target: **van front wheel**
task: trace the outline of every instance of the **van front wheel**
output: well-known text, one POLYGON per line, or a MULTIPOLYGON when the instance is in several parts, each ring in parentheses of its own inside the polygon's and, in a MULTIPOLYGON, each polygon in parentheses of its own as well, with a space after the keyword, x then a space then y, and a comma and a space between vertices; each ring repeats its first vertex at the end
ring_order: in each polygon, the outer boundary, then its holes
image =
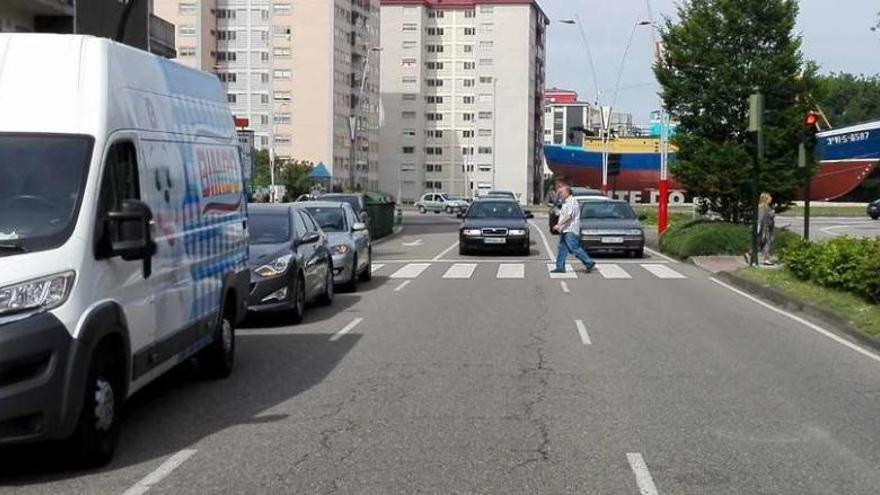
POLYGON ((75 432, 69 441, 73 458, 81 467, 88 468, 103 466, 111 460, 118 442, 120 429, 120 419, 123 399, 122 390, 124 373, 120 358, 114 351, 114 346, 104 343, 95 350, 89 368, 83 405, 75 432))
POLYGON ((224 314, 221 319, 215 332, 214 340, 209 346, 204 349, 199 357, 199 367, 205 375, 210 378, 219 379, 226 378, 232 373, 234 366, 235 344, 235 331, 233 322, 228 314, 224 314))

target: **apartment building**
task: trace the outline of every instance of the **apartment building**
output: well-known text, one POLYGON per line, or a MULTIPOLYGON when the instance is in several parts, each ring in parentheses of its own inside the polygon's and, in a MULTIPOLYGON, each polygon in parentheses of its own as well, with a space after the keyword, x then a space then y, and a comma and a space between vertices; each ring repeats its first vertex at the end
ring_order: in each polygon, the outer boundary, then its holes
POLYGON ((481 195, 493 189, 513 191, 524 204, 540 199, 543 162, 543 96, 545 73, 545 38, 548 19, 535 0, 381 0, 381 79, 380 188, 406 202, 413 201, 426 191, 442 191, 461 196, 481 195))
POLYGON ((177 49, 180 62, 203 70, 216 72, 226 87, 231 108, 236 117, 248 120, 258 149, 271 149, 279 159, 293 159, 325 164, 331 171, 335 188, 348 187, 353 182, 358 189, 378 190, 379 0, 154 0, 157 11, 177 25, 177 49), (356 146, 352 148, 352 124, 354 124, 356 146))

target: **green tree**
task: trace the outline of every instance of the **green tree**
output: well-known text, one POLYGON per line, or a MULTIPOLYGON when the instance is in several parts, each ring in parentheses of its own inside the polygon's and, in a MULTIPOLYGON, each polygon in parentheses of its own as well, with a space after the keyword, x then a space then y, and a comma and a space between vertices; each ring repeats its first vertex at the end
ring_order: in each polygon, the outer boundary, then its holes
POLYGON ((834 127, 851 125, 871 120, 880 117, 880 76, 868 76, 839 73, 819 77, 817 90, 814 95, 815 99, 834 127))
POLYGON ((254 168, 251 181, 252 187, 257 188, 269 187, 270 183, 269 154, 267 150, 255 150, 254 155, 254 168))
POLYGON ((692 193, 704 199, 704 208, 711 208, 728 221, 742 221, 749 218, 752 210, 751 188, 753 136, 747 132, 748 122, 749 96, 757 87, 765 94, 766 108, 764 131, 765 157, 760 176, 760 189, 771 192, 779 204, 790 202, 800 181, 796 165, 801 120, 807 109, 806 96, 814 85, 814 67, 804 63, 801 53, 801 38, 794 33, 798 9, 796 0, 683 0, 678 7, 678 21, 667 20, 661 31, 666 53, 655 66, 655 73, 662 87, 662 95, 665 105, 680 123, 675 140, 679 150, 671 169, 676 178, 692 193))
MULTIPOLYGON (((311 183, 308 176, 311 171, 313 163, 294 159, 276 159, 275 166, 275 178, 276 184, 285 186, 288 198, 292 200, 298 196, 309 192, 311 183)), ((251 188, 267 188, 271 183, 271 179, 269 154, 268 150, 256 150, 254 155, 255 163, 251 183, 251 188)))

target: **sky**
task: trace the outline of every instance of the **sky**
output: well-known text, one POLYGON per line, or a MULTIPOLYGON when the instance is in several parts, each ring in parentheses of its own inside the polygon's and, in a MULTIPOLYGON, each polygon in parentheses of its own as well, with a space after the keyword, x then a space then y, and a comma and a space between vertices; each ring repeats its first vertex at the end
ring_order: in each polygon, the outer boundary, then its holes
MULTIPOLYGON (((593 101, 596 94, 585 48, 577 27, 557 22, 579 15, 592 52, 600 88, 604 93, 603 104, 610 104, 627 41, 636 23, 648 18, 645 0, 537 0, 552 21, 548 27, 547 56, 547 86, 577 90, 582 100, 593 101)), ((801 0, 798 28, 803 37, 805 58, 817 61, 823 72, 846 72, 871 75, 880 73, 880 32, 871 32, 870 27, 877 22, 880 0, 801 0)), ((625 61, 615 110, 632 113, 636 123, 647 123, 649 112, 659 106, 658 87, 651 68, 653 57, 651 29, 646 26, 637 28, 625 61)), ((655 20, 675 16, 677 0, 650 0, 655 20)))

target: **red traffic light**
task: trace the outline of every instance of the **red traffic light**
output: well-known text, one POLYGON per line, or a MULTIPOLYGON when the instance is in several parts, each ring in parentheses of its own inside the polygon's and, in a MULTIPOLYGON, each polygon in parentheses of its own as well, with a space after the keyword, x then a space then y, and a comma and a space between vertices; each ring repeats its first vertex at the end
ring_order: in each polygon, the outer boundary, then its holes
POLYGON ((816 127, 818 124, 818 116, 817 114, 813 112, 809 112, 806 116, 804 122, 804 123, 806 127, 816 127))

